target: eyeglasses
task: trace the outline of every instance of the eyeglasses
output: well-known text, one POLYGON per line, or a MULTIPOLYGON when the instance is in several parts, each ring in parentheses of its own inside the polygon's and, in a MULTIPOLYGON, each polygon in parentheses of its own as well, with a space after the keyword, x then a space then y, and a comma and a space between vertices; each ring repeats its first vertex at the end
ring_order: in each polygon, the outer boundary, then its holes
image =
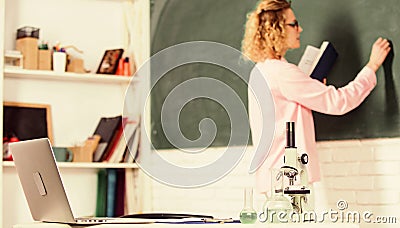
POLYGON ((293 22, 285 24, 291 27, 296 29, 297 31, 299 27, 299 22, 296 20, 293 22))

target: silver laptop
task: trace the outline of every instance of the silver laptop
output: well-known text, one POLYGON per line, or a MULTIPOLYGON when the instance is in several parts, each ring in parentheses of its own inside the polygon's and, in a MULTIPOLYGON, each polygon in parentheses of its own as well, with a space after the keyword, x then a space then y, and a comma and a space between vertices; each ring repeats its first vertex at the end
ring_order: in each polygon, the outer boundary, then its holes
POLYGON ((149 219, 131 218, 100 218, 96 217, 90 218, 86 217, 82 218, 75 218, 71 209, 59 172, 52 150, 50 142, 47 138, 37 139, 10 143, 9 145, 21 184, 33 218, 35 221, 54 222, 72 224, 101 224, 105 223, 109 224, 120 223, 152 223, 153 221, 149 219))

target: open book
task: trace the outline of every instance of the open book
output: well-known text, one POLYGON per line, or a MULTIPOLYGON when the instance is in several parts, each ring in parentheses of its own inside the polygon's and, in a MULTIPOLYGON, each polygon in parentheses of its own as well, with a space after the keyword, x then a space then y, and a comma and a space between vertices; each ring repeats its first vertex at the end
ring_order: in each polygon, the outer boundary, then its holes
POLYGON ((327 41, 324 41, 319 49, 310 45, 307 45, 306 49, 298 65, 301 70, 306 74, 313 78, 323 82, 326 77, 334 64, 338 54, 337 52, 331 43, 327 41))

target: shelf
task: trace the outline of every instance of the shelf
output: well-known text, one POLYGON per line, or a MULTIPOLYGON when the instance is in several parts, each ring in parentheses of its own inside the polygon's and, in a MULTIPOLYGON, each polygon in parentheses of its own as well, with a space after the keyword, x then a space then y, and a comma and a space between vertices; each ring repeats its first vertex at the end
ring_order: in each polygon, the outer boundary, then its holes
POLYGON ((58 73, 53 71, 37 70, 29 70, 10 68, 4 68, 4 74, 5 78, 16 78, 27 79, 48 80, 71 81, 75 81, 104 83, 129 84, 131 81, 135 83, 141 81, 137 78, 130 77, 124 76, 110 75, 98 74, 84 74, 67 72, 63 73, 58 73))
MULTIPOLYGON (((82 162, 58 162, 57 165, 60 168, 86 168, 90 169, 107 168, 138 168, 138 165, 135 163, 105 163, 95 162, 89 163, 91 162, 86 163, 82 162)), ((3 161, 3 167, 15 167, 14 162, 10 161, 3 161)))

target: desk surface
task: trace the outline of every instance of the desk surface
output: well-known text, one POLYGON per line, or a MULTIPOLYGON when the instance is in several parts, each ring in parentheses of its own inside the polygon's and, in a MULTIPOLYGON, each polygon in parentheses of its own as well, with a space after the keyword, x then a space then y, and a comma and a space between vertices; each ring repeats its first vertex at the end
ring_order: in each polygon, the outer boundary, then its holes
MULTIPOLYGON (((335 223, 304 223, 300 224, 268 224, 268 228, 311 228, 339 228, 360 228, 359 224, 335 223)), ((156 223, 154 224, 106 224, 102 225, 90 226, 92 228, 115 228, 117 227, 126 228, 130 227, 135 228, 174 228, 178 227, 185 228, 198 228, 202 225, 196 224, 166 224, 156 223)), ((47 223, 43 223, 37 222, 39 223, 20 224, 12 226, 15 228, 47 228, 51 227, 58 228, 67 228, 74 227, 65 224, 47 223)), ((237 228, 239 227, 244 228, 246 227, 263 228, 267 227, 265 223, 258 223, 251 225, 246 225, 238 223, 226 223, 224 224, 206 224, 207 228, 217 228, 215 227, 224 228, 237 228)))

